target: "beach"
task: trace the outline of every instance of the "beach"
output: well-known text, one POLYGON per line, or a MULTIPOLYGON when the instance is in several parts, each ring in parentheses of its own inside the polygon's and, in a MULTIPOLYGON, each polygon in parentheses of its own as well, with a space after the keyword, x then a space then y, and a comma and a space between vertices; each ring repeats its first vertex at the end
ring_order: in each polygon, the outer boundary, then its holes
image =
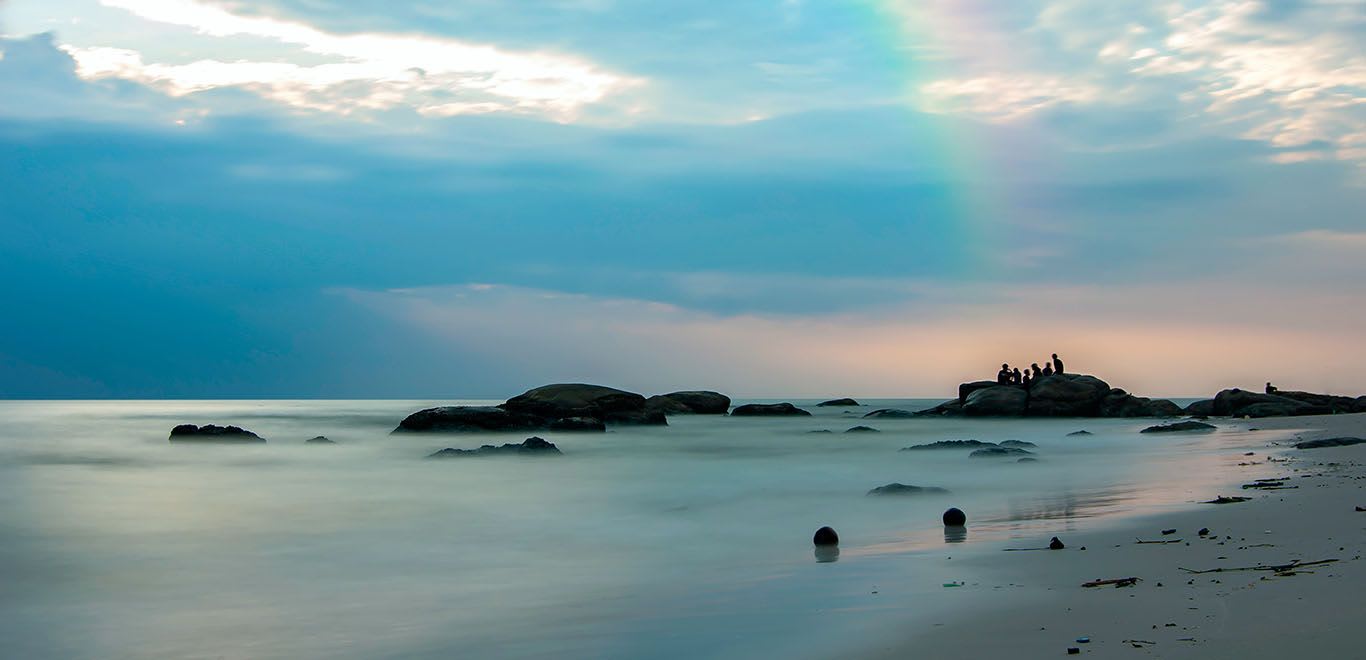
POLYGON ((1269 457, 1288 457, 1274 469, 1292 489, 1266 491, 1232 489, 1208 490, 1208 496, 1249 496, 1251 501, 1223 505, 1201 504, 1184 511, 1126 519, 1121 526, 1096 533, 1083 526, 1065 537, 1066 549, 1055 551, 1002 552, 965 558, 983 579, 945 591, 945 597, 967 602, 971 614, 906 630, 906 640, 869 650, 864 658, 1040 658, 1064 656, 1070 647, 1089 657, 1234 658, 1248 659, 1297 657, 1340 658, 1361 656, 1358 625, 1366 611, 1360 592, 1366 581, 1366 565, 1360 560, 1366 541, 1366 513, 1355 509, 1366 504, 1366 445, 1308 450, 1287 449, 1290 438, 1366 437, 1366 414, 1234 421, 1262 431, 1284 431, 1266 450, 1246 459, 1259 476, 1269 457), (1271 571, 1231 569, 1338 559, 1282 576, 1271 571), (1136 586, 1083 588, 1085 581, 1138 577, 1136 586), (1181 540, 1168 544, 1136 544, 1136 540, 1181 540), (1201 571, 1220 568, 1225 571, 1194 574, 1181 569, 1201 571), (1196 534, 1202 527, 1211 530, 1206 538, 1196 534))

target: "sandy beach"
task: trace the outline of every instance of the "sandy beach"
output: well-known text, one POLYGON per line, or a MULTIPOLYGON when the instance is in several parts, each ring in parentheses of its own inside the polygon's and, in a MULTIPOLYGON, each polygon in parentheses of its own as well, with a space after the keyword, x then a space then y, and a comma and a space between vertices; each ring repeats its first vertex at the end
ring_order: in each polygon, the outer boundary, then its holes
POLYGON ((1361 657, 1358 624, 1366 610, 1360 591, 1366 583, 1366 564, 1360 560, 1366 536, 1366 514, 1355 509, 1366 504, 1366 445, 1308 450, 1290 448, 1291 440, 1366 435, 1366 414, 1237 421, 1246 427, 1279 432, 1265 452, 1246 457, 1249 482, 1265 473, 1269 460, 1286 462, 1273 465, 1275 477, 1285 477, 1285 489, 1263 491, 1238 488, 1211 490, 1207 496, 1247 496, 1250 501, 1230 504, 1198 504, 1190 511, 1130 519, 1117 528, 1070 533, 1064 550, 1009 552, 964 559, 982 579, 953 589, 952 598, 973 599, 973 616, 930 624, 919 630, 907 630, 904 642, 870 650, 866 658, 1040 658, 1064 656, 1075 647, 1081 656, 1104 657, 1218 658, 1361 657), (1323 560, 1337 561, 1286 572, 1234 569, 1323 560), (1139 577, 1135 586, 1083 588, 1085 581, 1139 577), (1180 542, 1137 544, 1136 540, 1180 542), (1205 538, 1197 534, 1202 527, 1211 530, 1205 538))

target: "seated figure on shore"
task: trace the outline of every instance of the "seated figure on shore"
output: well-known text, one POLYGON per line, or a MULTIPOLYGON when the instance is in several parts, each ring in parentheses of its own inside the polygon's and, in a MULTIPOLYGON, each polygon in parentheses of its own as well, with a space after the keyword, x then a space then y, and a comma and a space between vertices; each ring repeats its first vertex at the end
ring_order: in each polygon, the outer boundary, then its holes
POLYGON ((1029 371, 1025 371, 1022 380, 1022 384, 1025 389, 1029 389, 1033 381, 1031 377, 1031 373, 1029 371))
POLYGON ((1042 375, 1046 377, 1053 375, 1054 372, 1051 363, 1046 362, 1042 370, 1042 375))
POLYGON ((997 381, 998 385, 1004 385, 1009 384, 1011 375, 1010 369, 1008 364, 1002 364, 1001 368, 997 375, 997 381))
POLYGON ((1052 357, 1053 369, 1054 373, 1060 375, 1064 373, 1064 367, 1063 363, 1056 353, 1052 353, 1052 357))
POLYGON ((1265 394, 1275 394, 1278 390, 1269 380, 1266 384, 1265 389, 1265 394))
POLYGON ((1019 368, 1014 368, 1011 375, 1011 384, 1018 385, 1022 384, 1022 376, 1021 372, 1019 368))
POLYGON ((1031 366, 1032 375, 1034 380, 1037 380, 1042 377, 1042 373, 1040 368, 1037 363, 1033 363, 1031 366))

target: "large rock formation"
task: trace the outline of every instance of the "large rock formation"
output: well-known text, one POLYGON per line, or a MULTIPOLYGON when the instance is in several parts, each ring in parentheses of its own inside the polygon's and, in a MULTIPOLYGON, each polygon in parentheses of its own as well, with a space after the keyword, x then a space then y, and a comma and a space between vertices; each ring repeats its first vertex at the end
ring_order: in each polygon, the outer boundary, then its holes
POLYGON ((736 407, 731 413, 732 416, 808 416, 812 414, 789 403, 779 403, 777 404, 749 404, 736 407))
POLYGON ((1146 397, 1138 397, 1128 393, 1121 389, 1112 389, 1100 403, 1099 414, 1104 417, 1171 417, 1183 415, 1182 408, 1169 400, 1161 399, 1150 399, 1146 397))
POLYGON ((603 386, 580 384, 555 384, 532 389, 495 407, 452 406, 427 409, 411 414, 401 422, 394 432, 514 432, 547 430, 562 431, 604 431, 607 425, 668 425, 663 411, 647 408, 645 397, 641 395, 603 386))
POLYGON ((514 412, 497 407, 448 406, 422 410, 414 413, 405 418, 393 432, 514 432, 542 430, 548 427, 551 420, 539 415, 514 412))
POLYGON ((1093 376, 1073 374, 1057 374, 1041 378, 1032 384, 1028 392, 1027 414, 1031 416, 1066 417, 1088 417, 1100 415, 1101 403, 1110 392, 1111 388, 1107 383, 1093 376))
POLYGON ((1274 394, 1263 394, 1234 388, 1221 391, 1214 397, 1213 414, 1218 416, 1249 417, 1294 416, 1332 413, 1332 409, 1328 406, 1309 403, 1274 394))
POLYGON ((173 442, 218 443, 262 443, 266 441, 251 431, 235 426, 222 426, 212 425, 198 426, 191 424, 183 424, 174 427, 171 431, 168 440, 173 442))
POLYGON ((667 415, 684 414, 713 414, 724 415, 729 409, 731 401, 728 396, 712 391, 681 391, 649 397, 646 402, 646 410, 662 412, 667 415))
POLYGON ((994 386, 973 390, 962 405, 962 413, 969 416, 1019 416, 1026 413, 1028 402, 1028 394, 1023 388, 1014 386, 994 386))
POLYGON ((975 391, 988 388, 995 387, 1000 384, 995 381, 985 380, 960 384, 958 392, 958 403, 961 404, 965 403, 968 397, 975 391))
POLYGON ((592 417, 602 419, 609 413, 624 412, 644 412, 647 400, 642 395, 604 386, 573 383, 563 383, 537 387, 510 399, 498 407, 510 412, 533 415, 550 419, 573 417, 592 417))
POLYGON ((1277 390, 1274 395, 1327 409, 1329 414, 1341 414, 1357 412, 1363 412, 1357 408, 1357 400, 1351 397, 1312 393, 1300 391, 1293 391, 1277 390))
POLYGON ((1215 403, 1213 399, 1197 400, 1189 405, 1184 410, 1185 414, 1195 417, 1206 417, 1214 415, 1215 403))
POLYGON ((858 407, 862 404, 851 398, 841 398, 839 399, 828 400, 817 404, 817 407, 858 407))

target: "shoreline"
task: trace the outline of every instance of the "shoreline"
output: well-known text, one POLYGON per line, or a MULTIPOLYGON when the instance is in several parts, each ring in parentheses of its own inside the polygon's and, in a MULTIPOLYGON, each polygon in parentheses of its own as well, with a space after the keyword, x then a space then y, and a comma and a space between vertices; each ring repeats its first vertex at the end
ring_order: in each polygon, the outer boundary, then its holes
POLYGON ((855 651, 854 656, 869 659, 913 657, 955 658, 1063 656, 1071 648, 1095 657, 1211 657, 1274 658, 1314 651, 1310 657, 1349 657, 1358 644, 1354 626, 1366 610, 1358 591, 1366 582, 1366 566, 1359 559, 1366 544, 1366 514, 1354 509, 1366 505, 1366 446, 1308 450, 1287 449, 1290 440, 1349 435, 1366 436, 1366 414, 1359 414, 1232 421, 1263 431, 1287 430, 1258 455, 1258 465, 1249 465, 1247 483, 1262 475, 1267 457, 1278 457, 1275 475, 1287 477, 1288 490, 1209 492, 1208 497, 1235 495, 1252 497, 1250 501, 1226 505, 1198 504, 1189 509, 1093 523, 1079 519, 1062 539, 1068 548, 1058 551, 988 553, 962 557, 955 566, 970 570, 978 579, 944 596, 955 600, 953 611, 968 612, 938 623, 919 616, 904 636, 855 651), (1338 559, 1285 577, 1266 571, 1228 571, 1232 568, 1338 559), (1089 580, 1140 577, 1133 588, 1080 587, 1089 580), (1175 544, 1137 544, 1137 540, 1182 540, 1175 544), (1181 570, 1226 569, 1222 572, 1195 574, 1181 570), (1212 530, 1207 539, 1196 535, 1200 528, 1212 530))

